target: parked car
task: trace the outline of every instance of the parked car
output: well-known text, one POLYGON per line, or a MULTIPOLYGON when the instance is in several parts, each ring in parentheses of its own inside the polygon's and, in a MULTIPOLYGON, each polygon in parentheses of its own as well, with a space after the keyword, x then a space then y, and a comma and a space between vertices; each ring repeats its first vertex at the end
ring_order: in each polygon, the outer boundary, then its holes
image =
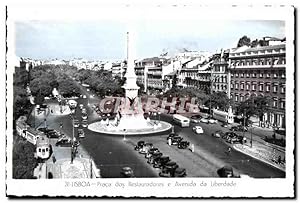
POLYGON ((86 120, 88 117, 87 113, 83 113, 82 115, 82 119, 86 120))
POLYGON ((212 133, 212 137, 213 136, 217 138, 219 138, 223 137, 224 133, 220 130, 215 131, 217 132, 212 133))
POLYGON ((176 146, 180 149, 185 149, 189 147, 190 143, 187 141, 183 141, 179 142, 180 143, 176 146))
POLYGON ((82 108, 82 114, 87 114, 87 112, 86 108, 82 108))
POLYGON ((185 177, 186 175, 186 169, 182 168, 179 168, 179 167, 175 169, 174 173, 174 177, 185 177))
POLYGON ((228 139, 233 137, 237 137, 238 135, 234 132, 227 132, 221 137, 224 139, 228 139))
POLYGON ((201 126, 195 126, 191 129, 197 134, 203 134, 204 133, 203 130, 201 126))
POLYGON ((149 164, 153 164, 155 159, 162 157, 163 154, 160 152, 155 152, 157 153, 153 153, 152 156, 149 157, 147 163, 149 164))
POLYGON ((59 138, 60 136, 60 134, 56 131, 54 129, 44 128, 39 128, 38 130, 42 132, 49 138, 59 138))
POLYGON ((232 131, 246 131, 244 132, 248 131, 248 128, 241 125, 237 126, 234 126, 229 129, 232 131))
POLYGON ((57 131, 53 130, 54 131, 50 131, 46 133, 47 137, 50 138, 59 138, 61 136, 57 131))
POLYGON ((85 136, 84 130, 82 129, 78 129, 78 137, 80 138, 84 138, 85 136))
POLYGON ((42 128, 38 128, 38 130, 46 134, 47 133, 51 131, 54 131, 54 129, 51 129, 43 127, 42 128))
POLYGON ((77 128, 78 126, 79 128, 79 120, 78 119, 74 119, 73 124, 75 125, 73 126, 77 128))
POLYGON ((174 136, 176 137, 172 137, 168 139, 168 144, 171 145, 178 145, 178 143, 180 143, 183 139, 183 138, 179 136, 174 136))
POLYGON ((153 155, 151 154, 158 153, 159 152, 158 148, 151 148, 151 150, 150 148, 146 154, 145 153, 145 158, 149 158, 153 155))
POLYGON ((145 143, 141 149, 140 148, 139 153, 143 154, 147 154, 150 149, 153 148, 153 144, 151 143, 145 143))
POLYGON ((154 159, 153 163, 153 167, 156 168, 160 168, 168 162, 170 161, 170 158, 167 156, 161 156, 163 157, 159 157, 155 159, 154 159))
MULTIPOLYGON (((72 142, 71 138, 63 137, 61 138, 57 141, 55 145, 57 146, 64 147, 70 147, 72 146, 72 142)), ((79 146, 80 144, 76 139, 74 142, 74 146, 79 146)))
POLYGON ((200 122, 208 124, 209 123, 208 119, 204 118, 202 118, 201 117, 200 122))
POLYGON ((82 120, 82 124, 81 122, 82 127, 88 127, 88 121, 86 120, 82 120))
POLYGON ((83 95, 83 98, 87 98, 87 96, 85 95, 83 95))
POLYGON ((243 144, 247 142, 246 138, 242 136, 233 136, 235 137, 231 137, 227 139, 227 143, 228 142, 232 144, 236 143, 240 143, 243 144))
POLYGON ((162 169, 160 173, 159 174, 160 177, 174 177, 174 173, 176 169, 176 168, 180 167, 174 162, 170 161, 171 162, 168 162, 162 166, 162 169))
POLYGON ((200 123, 200 121, 202 117, 201 115, 195 115, 191 116, 191 122, 196 123, 200 123))
POLYGON ((169 134, 167 140, 173 137, 176 137, 180 136, 176 133, 173 132, 169 134))
POLYGON ((145 143, 145 141, 138 141, 136 146, 135 144, 134 150, 138 151, 142 148, 145 143))
POLYGON ((134 173, 132 169, 129 167, 123 167, 121 171, 121 175, 126 178, 129 178, 134 177, 134 173))
POLYGON ((225 165, 227 166, 224 166, 221 168, 217 170, 217 175, 218 173, 219 177, 223 177, 230 178, 234 177, 233 168, 231 166, 225 165))

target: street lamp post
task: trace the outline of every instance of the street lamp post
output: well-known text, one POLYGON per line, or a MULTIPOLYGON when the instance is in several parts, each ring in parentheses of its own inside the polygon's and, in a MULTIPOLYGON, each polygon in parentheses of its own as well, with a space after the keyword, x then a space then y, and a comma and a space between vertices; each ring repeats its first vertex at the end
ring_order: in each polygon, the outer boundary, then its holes
POLYGON ((243 139, 245 136, 245 126, 246 114, 246 110, 244 110, 243 121, 243 139))
POLYGON ((74 154, 73 155, 74 151, 74 116, 75 115, 71 114, 72 118, 72 133, 71 148, 71 164, 73 164, 74 154))
POLYGON ((123 129, 124 133, 123 136, 124 134, 123 141, 126 141, 126 129, 123 129))
POLYGON ((251 138, 250 143, 252 149, 253 140, 252 133, 252 125, 250 131, 251 138))
POLYGON ((158 112, 159 118, 159 125, 161 123, 160 120, 160 116, 161 112, 158 112))

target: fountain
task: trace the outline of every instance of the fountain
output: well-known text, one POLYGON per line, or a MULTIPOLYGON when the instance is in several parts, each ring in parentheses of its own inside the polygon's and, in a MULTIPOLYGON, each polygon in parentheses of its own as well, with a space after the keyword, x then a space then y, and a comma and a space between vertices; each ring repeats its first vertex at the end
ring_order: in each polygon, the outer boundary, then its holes
POLYGON ((167 122, 148 119, 150 118, 145 119, 141 101, 138 96, 139 87, 136 83, 136 79, 137 77, 134 70, 134 61, 132 45, 132 41, 129 40, 130 36, 129 32, 127 32, 127 68, 125 76, 126 81, 122 88, 125 89, 125 98, 121 99, 123 100, 122 104, 118 108, 118 119, 113 121, 109 120, 104 122, 102 121, 95 122, 89 125, 87 129, 97 132, 107 134, 111 134, 122 135, 126 134, 133 135, 142 135, 151 134, 163 132, 170 130, 173 126, 167 122))

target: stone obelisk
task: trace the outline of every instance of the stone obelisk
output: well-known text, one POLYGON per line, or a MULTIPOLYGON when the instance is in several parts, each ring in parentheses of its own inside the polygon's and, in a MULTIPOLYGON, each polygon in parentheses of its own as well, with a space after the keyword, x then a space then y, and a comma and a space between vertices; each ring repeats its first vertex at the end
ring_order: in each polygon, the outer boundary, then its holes
POLYGON ((130 38, 130 34, 131 33, 127 32, 127 68, 126 73, 124 77, 126 78, 126 81, 122 88, 125 89, 125 94, 126 98, 133 99, 137 97, 138 95, 139 86, 136 83, 136 79, 137 77, 135 73, 134 66, 135 68, 134 57, 133 44, 130 38))

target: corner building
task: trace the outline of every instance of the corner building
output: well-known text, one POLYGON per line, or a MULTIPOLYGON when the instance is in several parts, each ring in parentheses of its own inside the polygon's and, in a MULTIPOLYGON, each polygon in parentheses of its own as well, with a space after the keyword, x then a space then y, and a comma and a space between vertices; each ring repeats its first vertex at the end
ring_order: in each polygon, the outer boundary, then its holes
POLYGON ((269 127, 273 126, 276 127, 285 128, 285 101, 286 67, 286 49, 285 42, 277 45, 259 47, 251 48, 241 47, 230 53, 229 57, 230 71, 229 77, 231 82, 229 90, 229 94, 236 104, 237 103, 247 100, 252 95, 257 96, 261 95, 270 97, 272 101, 269 105, 270 113, 266 113, 261 120, 263 126, 269 127))

